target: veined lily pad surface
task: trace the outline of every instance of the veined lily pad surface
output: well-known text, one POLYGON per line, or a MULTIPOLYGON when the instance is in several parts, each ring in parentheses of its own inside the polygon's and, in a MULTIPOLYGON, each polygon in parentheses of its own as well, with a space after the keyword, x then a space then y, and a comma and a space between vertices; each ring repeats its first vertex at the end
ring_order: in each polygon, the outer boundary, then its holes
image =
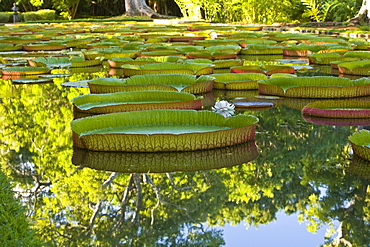
POLYGON ((202 98, 197 98, 192 94, 180 92, 152 91, 135 91, 133 92, 122 92, 107 94, 91 94, 79 96, 73 99, 74 109, 75 111, 94 114, 129 111, 141 110, 164 109, 202 109, 202 98))
POLYGON ((342 98, 366 96, 370 94, 370 79, 364 78, 353 80, 346 78, 326 76, 318 76, 314 77, 289 77, 275 78, 258 81, 259 87, 259 93, 269 95, 304 98, 342 98))
POLYGON ((216 89, 237 90, 245 90, 258 89, 258 85, 257 81, 260 80, 264 80, 269 78, 265 74, 257 73, 223 73, 221 74, 212 74, 213 77, 215 77, 214 88, 216 89))
POLYGON ((92 80, 88 83, 91 93, 107 93, 127 91, 144 91, 151 90, 174 91, 179 91, 197 94, 209 92, 213 89, 214 77, 205 75, 198 77, 194 75, 172 74, 151 74, 147 75, 140 75, 132 76, 128 78, 124 79, 110 78, 101 78, 92 80))
POLYGON ((368 76, 370 75, 370 60, 359 60, 357 61, 345 62, 337 64, 339 72, 345 74, 357 75, 368 76))
POLYGON ((153 63, 147 64, 140 66, 128 66, 122 65, 123 73, 126 77, 135 75, 156 74, 178 74, 199 75, 197 76, 203 75, 212 74, 214 69, 214 65, 212 64, 185 63, 187 64, 177 63, 166 62, 164 63, 153 63))
POLYGON ((246 115, 241 115, 225 118, 221 115, 217 113, 209 111, 181 110, 152 110, 148 111, 137 111, 107 114, 94 116, 71 121, 74 143, 75 147, 98 151, 117 151, 140 152, 179 151, 189 151, 207 149, 230 146, 248 141, 253 139, 255 134, 255 128, 258 121, 257 117, 246 115))
POLYGON ((31 75, 46 74, 51 72, 50 68, 44 67, 7 67, 1 69, 1 73, 4 75, 31 75))
POLYGON ((222 148, 202 150, 186 152, 153 152, 149 153, 127 152, 102 152, 83 149, 75 149, 72 160, 73 164, 98 170, 126 173, 159 173, 179 171, 187 171, 185 172, 214 169, 217 169, 239 165, 254 160, 258 157, 258 149, 254 140, 244 143, 222 148))
POLYGON ((302 109, 302 113, 307 115, 311 115, 319 117, 340 118, 370 118, 370 101, 353 101, 335 100, 337 101, 331 100, 326 100, 324 101, 319 101, 308 104, 302 109))
POLYGON ((352 134, 349 138, 350 143, 352 147, 354 153, 364 159, 369 160, 370 160, 370 131, 364 129, 359 131, 352 134))

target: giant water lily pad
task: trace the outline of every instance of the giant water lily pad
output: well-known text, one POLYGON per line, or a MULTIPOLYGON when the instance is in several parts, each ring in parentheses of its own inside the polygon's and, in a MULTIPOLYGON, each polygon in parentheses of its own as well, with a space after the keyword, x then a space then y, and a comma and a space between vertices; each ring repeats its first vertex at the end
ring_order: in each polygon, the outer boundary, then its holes
POLYGON ((128 111, 160 109, 202 109, 202 98, 197 98, 193 95, 188 93, 178 92, 152 91, 135 91, 133 92, 122 92, 107 94, 91 94, 78 96, 72 100, 74 107, 74 111, 92 114, 97 114, 128 111))
POLYGON ((258 81, 259 87, 259 93, 267 95, 272 95, 289 97, 306 98, 337 98, 358 97, 370 95, 370 79, 364 78, 353 80, 346 78, 327 76, 317 76, 315 77, 280 77, 258 81))
POLYGON ((187 64, 177 63, 166 62, 164 63, 153 63, 147 64, 140 66, 127 66, 123 65, 122 67, 124 76, 128 77, 135 75, 158 74, 176 74, 199 75, 204 75, 213 73, 214 68, 214 64, 185 63, 187 64))
POLYGON ((365 76, 369 76, 370 74, 370 60, 357 60, 359 61, 355 61, 345 62, 337 64, 339 72, 345 74, 358 75, 365 76))
POLYGON ((335 100, 326 100, 324 101, 318 101, 308 104, 302 109, 302 113, 307 115, 311 115, 319 117, 338 118, 370 118, 370 101, 363 101, 335 100))
POLYGON ((256 159, 258 156, 258 149, 254 141, 247 141, 249 142, 222 148, 202 150, 187 152, 160 152, 152 153, 116 152, 101 152, 82 149, 74 149, 72 161, 75 165, 92 168, 92 169, 108 171, 124 173, 160 173, 180 171, 188 172, 213 169, 217 169, 244 164, 256 159))
POLYGON ((45 74, 50 73, 51 69, 46 67, 7 67, 1 69, 1 73, 4 75, 32 75, 45 74))
POLYGON ((354 133, 350 136, 349 135, 349 140, 352 147, 354 153, 364 159, 369 160, 370 160, 370 131, 364 129, 354 133))
POLYGON ((255 128, 258 121, 257 117, 246 115, 241 115, 225 118, 221 115, 217 113, 209 111, 181 110, 151 110, 149 111, 137 111, 114 113, 107 114, 78 119, 71 122, 73 133, 74 146, 81 148, 98 151, 117 151, 140 152, 181 151, 189 151, 207 149, 230 146, 246 142, 253 139, 255 134, 255 128))
POLYGON ((23 45, 23 50, 30 51, 53 51, 62 50, 66 48, 67 47, 63 44, 59 43, 37 43, 33 44, 23 45))
POLYGON ((129 78, 124 79, 110 78, 101 78, 92 80, 88 83, 91 93, 108 93, 128 91, 144 91, 151 90, 174 91, 178 91, 191 93, 196 94, 205 93, 210 91, 213 89, 214 77, 206 75, 198 77, 194 75, 170 74, 150 74, 146 75, 139 75, 133 76, 129 78))
POLYGON ((237 90, 247 90, 258 89, 258 85, 257 81, 267 79, 267 77, 265 74, 255 73, 224 73, 220 74, 212 74, 213 77, 215 77, 215 81, 213 87, 216 89, 237 90))
POLYGON ((262 66, 254 65, 256 66, 250 65, 246 65, 242 66, 234 66, 230 68, 230 72, 235 73, 261 73, 263 74, 270 75, 278 73, 285 73, 292 74, 296 71, 295 70, 293 66, 281 65, 260 65, 262 66))

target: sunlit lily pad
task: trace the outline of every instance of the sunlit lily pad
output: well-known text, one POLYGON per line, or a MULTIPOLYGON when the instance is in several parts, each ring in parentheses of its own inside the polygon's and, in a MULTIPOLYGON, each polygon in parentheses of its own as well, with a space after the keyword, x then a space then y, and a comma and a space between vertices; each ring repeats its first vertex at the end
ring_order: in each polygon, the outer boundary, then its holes
POLYGON ((215 81, 213 87, 216 89, 239 90, 247 90, 258 89, 258 85, 257 81, 267 79, 267 77, 265 74, 255 73, 223 73, 221 74, 212 74, 213 77, 215 77, 215 81))
POLYGON ((0 52, 13 51, 19 51, 23 49, 23 46, 22 45, 6 44, 0 44, 0 52))
POLYGON ((140 75, 132 76, 128 78, 124 79, 110 78, 101 78, 92 80, 89 82, 89 86, 91 93, 108 93, 128 91, 145 91, 150 90, 173 91, 179 91, 197 94, 209 92, 213 89, 214 77, 206 75, 198 77, 194 75, 170 74, 149 74, 147 75, 140 75))
POLYGON ((116 172, 125 173, 159 173, 181 171, 185 172, 224 168, 248 163, 258 157, 258 149, 254 141, 250 141, 241 144, 228 147, 187 152, 169 152, 147 153, 121 152, 100 152, 83 149, 74 149, 72 163, 79 166, 92 168, 92 169, 116 172))
POLYGON ((30 84, 47 83, 52 83, 53 81, 53 79, 31 79, 26 78, 22 79, 13 79, 12 82, 18 84, 30 84))
POLYGON ((354 133, 350 136, 349 135, 349 140, 352 147, 354 153, 364 159, 369 160, 370 160, 370 131, 364 129, 354 133))
POLYGON ((165 109, 202 109, 202 98, 197 98, 192 94, 180 92, 150 91, 134 91, 132 92, 122 92, 107 94, 95 94, 81 95, 71 100, 74 106, 74 111, 92 114, 99 114, 116 112, 120 112, 140 110, 165 109))
POLYGON ((307 115, 311 115, 319 117, 338 118, 370 118, 370 101, 362 101, 328 100, 323 101, 318 101, 308 104, 302 109, 302 113, 307 115))
POLYGON ((259 122, 257 117, 245 115, 241 115, 225 118, 221 115, 217 113, 209 111, 181 110, 151 110, 149 111, 136 111, 98 115, 90 117, 78 119, 71 122, 71 126, 73 131, 73 139, 75 147, 98 151, 118 151, 141 152, 184 151, 189 151, 207 149, 230 146, 246 142, 254 138, 256 125, 259 122))
POLYGON ((46 67, 7 67, 1 69, 1 73, 4 75, 31 75, 46 74, 50 73, 51 69, 46 67))
POLYGON ((36 57, 38 58, 28 60, 28 64, 31 66, 40 67, 61 68, 68 67, 87 67, 101 65, 102 63, 101 59, 87 60, 86 61, 84 57, 81 57, 75 56, 71 58, 67 57, 36 57))
POLYGON ((368 76, 370 75, 370 60, 359 60, 357 61, 345 62, 337 64, 339 72, 345 74, 357 75, 368 76))
POLYGON ((37 43, 33 44, 23 45, 23 50, 28 51, 53 51, 62 50, 66 48, 67 47, 63 44, 55 43, 56 44, 50 43, 42 43, 38 44, 37 43))
POLYGON ((235 73, 262 73, 267 75, 271 75, 277 73, 285 73, 294 74, 295 70, 293 66, 279 65, 265 65, 257 66, 249 65, 251 66, 245 65, 243 66, 235 66, 230 68, 230 72, 235 73))
POLYGON ((347 78, 327 76, 318 76, 314 77, 297 77, 275 78, 258 81, 260 94, 281 96, 303 98, 337 98, 358 97, 370 95, 370 79, 364 78, 353 80, 347 78))
POLYGON ((258 44, 250 44, 240 51, 240 54, 245 55, 274 55, 283 54, 283 51, 281 46, 270 45, 258 44))
POLYGON ((152 63, 139 66, 127 66, 123 65, 122 67, 124 76, 128 77, 135 75, 158 74, 178 74, 197 75, 201 75, 212 74, 214 69, 214 65, 212 64, 187 63, 187 64, 166 62, 164 63, 152 63))

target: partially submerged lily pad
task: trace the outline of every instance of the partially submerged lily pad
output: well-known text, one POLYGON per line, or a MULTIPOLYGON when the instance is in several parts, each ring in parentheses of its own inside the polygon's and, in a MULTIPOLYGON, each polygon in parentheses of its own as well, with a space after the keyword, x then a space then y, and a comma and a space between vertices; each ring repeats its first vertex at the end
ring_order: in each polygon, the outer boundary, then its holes
POLYGON ((327 76, 318 76, 314 77, 281 77, 258 81, 259 87, 259 93, 267 95, 271 95, 302 98, 337 98, 358 97, 370 95, 370 79, 364 78, 353 80, 347 78, 327 76))
POLYGON ((338 100, 326 100, 324 101, 318 101, 308 104, 302 109, 302 113, 307 115, 311 115, 319 117, 338 118, 370 118, 370 101, 360 101, 338 100))
POLYGON ((116 112, 120 112, 141 110, 164 109, 202 109, 202 98, 197 98, 192 94, 180 92, 150 91, 136 91, 132 92, 122 92, 107 94, 95 94, 81 95, 71 100, 74 106, 74 111, 92 114, 99 114, 116 112))
POLYGON ((71 124, 73 135, 74 146, 91 150, 102 151, 154 152, 169 151, 189 151, 207 149, 230 146, 246 142, 254 138, 256 125, 259 122, 257 117, 246 115, 241 115, 225 118, 221 115, 217 113, 209 111, 181 110, 151 110, 149 111, 136 111, 98 115, 90 117, 73 120, 71 124))
POLYGON ((369 160, 370 160, 370 131, 364 129, 354 133, 350 136, 349 135, 349 140, 352 147, 354 153, 364 159, 369 160))

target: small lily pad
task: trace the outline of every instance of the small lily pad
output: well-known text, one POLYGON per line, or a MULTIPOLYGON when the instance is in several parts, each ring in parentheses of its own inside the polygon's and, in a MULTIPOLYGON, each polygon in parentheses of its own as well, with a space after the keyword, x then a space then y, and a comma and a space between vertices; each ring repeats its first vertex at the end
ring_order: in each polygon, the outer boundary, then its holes
POLYGON ((18 84, 29 84, 46 83, 51 83, 54 81, 51 79, 13 79, 12 82, 18 84))
POLYGON ((251 101, 237 101, 239 102, 234 102, 232 103, 236 106, 234 107, 249 108, 258 108, 273 107, 275 104, 273 102, 269 102, 251 101))

